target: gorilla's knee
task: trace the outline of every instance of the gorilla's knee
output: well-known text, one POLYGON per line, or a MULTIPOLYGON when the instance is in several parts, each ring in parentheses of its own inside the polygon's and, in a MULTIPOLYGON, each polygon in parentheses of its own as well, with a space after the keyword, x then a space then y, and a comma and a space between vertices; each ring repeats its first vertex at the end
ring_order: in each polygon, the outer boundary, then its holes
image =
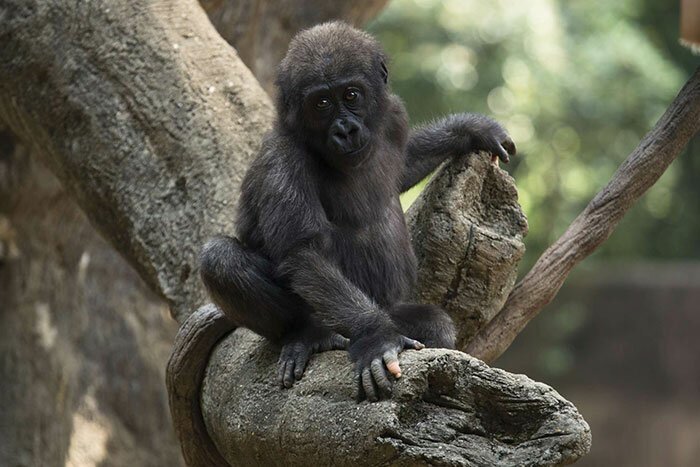
POLYGON ((431 323, 430 327, 433 331, 428 342, 425 343, 426 346, 433 347, 454 349, 456 345, 456 329, 453 321, 446 311, 436 306, 431 306, 431 311, 427 314, 430 316, 429 320, 431 323))
POLYGON ((434 305, 414 304, 401 304, 394 307, 390 310, 390 314, 393 320, 404 334, 423 343, 428 347, 454 349, 456 341, 456 329, 452 320, 446 312, 439 307, 434 305))
POLYGON ((199 259, 200 265, 200 274, 204 283, 210 290, 229 285, 231 281, 235 279, 236 272, 240 271, 245 253, 238 240, 232 237, 224 236, 216 236, 209 240, 202 249, 199 259))

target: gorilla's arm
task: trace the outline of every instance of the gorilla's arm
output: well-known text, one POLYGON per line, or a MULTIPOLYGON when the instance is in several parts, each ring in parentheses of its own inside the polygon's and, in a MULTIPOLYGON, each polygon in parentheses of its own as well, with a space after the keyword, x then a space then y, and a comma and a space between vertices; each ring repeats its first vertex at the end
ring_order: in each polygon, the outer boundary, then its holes
POLYGON ((355 373, 358 401, 365 397, 373 401, 388 397, 391 393, 391 383, 386 370, 397 378, 402 375, 397 356, 403 349, 422 349, 424 344, 401 334, 391 317, 342 274, 338 268, 315 248, 305 248, 289 256, 283 265, 291 282, 291 289, 305 300, 313 308, 313 316, 323 325, 349 338, 348 351, 351 359, 355 364, 355 373))
POLYGON ((329 260, 315 247, 304 247, 289 255, 280 266, 280 271, 289 281, 292 290, 306 301, 313 309, 313 314, 320 323, 332 330, 352 339, 376 330, 394 330, 394 325, 387 313, 380 309, 376 303, 345 277, 338 267, 329 260))
POLYGON ((381 309, 378 305, 347 278, 336 265, 323 254, 323 249, 316 243, 299 249, 291 253, 280 265, 278 271, 288 282, 291 291, 301 297, 310 307, 313 320, 324 328, 349 338, 348 352, 355 366, 358 401, 365 397, 373 401, 390 396, 391 384, 387 371, 397 378, 402 375, 397 355, 404 349, 422 349, 424 344, 404 335, 386 310, 381 309))
POLYGON ((489 117, 478 114, 454 114, 413 130, 407 146, 405 167, 401 181, 400 191, 404 192, 416 184, 434 170, 443 161, 449 157, 465 155, 475 151, 484 150, 508 163, 509 155, 515 155, 515 146, 507 133, 499 123, 489 117))

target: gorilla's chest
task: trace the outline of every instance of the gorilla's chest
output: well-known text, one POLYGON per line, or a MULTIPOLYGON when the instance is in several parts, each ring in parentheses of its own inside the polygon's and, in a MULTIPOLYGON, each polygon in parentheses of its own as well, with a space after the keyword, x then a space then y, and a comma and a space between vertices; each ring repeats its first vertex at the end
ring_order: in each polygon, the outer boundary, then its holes
POLYGON ((327 218, 333 224, 342 228, 350 228, 362 231, 367 235, 367 228, 385 222, 389 213, 399 206, 396 190, 397 182, 393 173, 379 159, 371 162, 361 170, 350 174, 346 174, 335 171, 323 171, 319 173, 319 180, 318 187, 319 200, 327 218))
POLYGON ((416 260, 411 246, 402 211, 397 201, 376 212, 374 221, 361 225, 334 224, 332 239, 332 247, 336 262, 342 270, 346 277, 383 307, 404 299, 415 280, 416 260))

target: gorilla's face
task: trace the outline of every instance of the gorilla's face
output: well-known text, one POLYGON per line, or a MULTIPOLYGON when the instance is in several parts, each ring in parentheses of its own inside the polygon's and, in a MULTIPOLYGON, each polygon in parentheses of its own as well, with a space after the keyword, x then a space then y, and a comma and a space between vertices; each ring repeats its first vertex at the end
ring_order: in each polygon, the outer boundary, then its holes
POLYGON ((386 137, 381 134, 386 115, 380 110, 385 109, 388 97, 386 59, 380 45, 371 36, 344 23, 327 23, 301 32, 295 36, 285 57, 281 62, 276 82, 278 89, 277 109, 282 126, 297 138, 312 154, 338 170, 347 171, 359 167, 372 156, 376 143, 386 137))
POLYGON ((329 165, 341 170, 351 169, 360 166, 371 155, 372 139, 372 131, 368 123, 371 118, 378 119, 377 116, 371 117, 373 100, 371 95, 371 89, 363 79, 356 78, 318 83, 304 89, 302 99, 302 112, 307 142, 314 152, 322 156, 329 165))

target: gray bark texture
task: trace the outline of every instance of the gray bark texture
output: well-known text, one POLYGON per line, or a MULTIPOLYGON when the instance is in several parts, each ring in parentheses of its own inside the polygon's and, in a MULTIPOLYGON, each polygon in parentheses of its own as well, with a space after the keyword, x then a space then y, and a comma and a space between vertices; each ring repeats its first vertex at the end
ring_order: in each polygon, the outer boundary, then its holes
POLYGON ((90 220, 139 273, 148 284, 168 301, 176 318, 181 320, 206 299, 196 271, 196 258, 204 240, 216 233, 233 230, 233 210, 240 181, 274 115, 267 96, 230 46, 217 34, 199 4, 190 0, 134 2, 128 0, 79 4, 56 1, 5 0, 0 28, 0 116, 17 136, 41 149, 37 152, 83 209, 90 220))
POLYGON ((253 333, 241 328, 219 344, 211 356, 203 386, 201 402, 208 431, 231 466, 305 466, 314 465, 353 466, 357 465, 378 466, 512 466, 559 465, 573 462, 588 451, 591 437, 588 426, 573 405, 548 386, 488 366, 479 360, 458 351, 431 349, 404 352, 400 357, 404 376, 395 383, 392 400, 376 403, 354 402, 353 370, 344 352, 329 352, 316 356, 307 369, 305 378, 289 390, 280 390, 275 379, 277 351, 253 333))
POLYGON ((451 316, 458 327, 457 348, 464 348, 469 341, 502 307, 516 279, 518 264, 525 251, 523 239, 527 232, 527 220, 517 201, 517 191, 513 180, 507 173, 491 163, 488 155, 472 155, 450 163, 438 172, 407 213, 407 221, 411 230, 413 243, 419 262, 419 280, 416 296, 418 302, 440 304, 451 316))
MULTIPOLYGON (((261 419, 217 429, 211 417, 230 417, 239 407, 207 404, 217 397, 212 381, 265 382, 269 399, 251 392, 247 410, 261 410, 294 393, 300 396, 295 423, 307 423, 308 436, 297 443, 331 453, 314 434, 327 432, 324 424, 311 425, 314 412, 336 414, 332 420, 347 430, 344 452, 375 452, 377 440, 350 408, 348 363, 336 353, 317 357, 303 385, 289 393, 272 386, 272 350, 258 349, 259 342, 242 347, 235 361, 265 359, 265 365, 222 373, 220 364, 207 365, 213 347, 233 327, 211 306, 189 316, 206 298, 197 273, 197 253, 202 243, 213 234, 233 231, 233 210, 240 180, 274 114, 268 97, 236 53, 216 32, 201 7, 192 0, 115 1, 66 3, 58 0, 1 0, 0 13, 0 118, 40 161, 56 176, 67 195, 47 173, 21 189, 3 210, 1 243, 8 259, 1 272, 10 312, 3 311, 3 381, 2 402, 14 405, 3 418, 1 445, 10 465, 63 465, 70 454, 78 425, 102 422, 104 442, 76 441, 77 445, 104 449, 93 456, 106 465, 171 465, 175 462, 162 408, 162 394, 154 381, 163 355, 149 353, 168 341, 173 325, 153 310, 158 303, 93 231, 72 203, 74 199, 90 221, 158 296, 166 299, 174 316, 181 324, 166 376, 173 419, 188 465, 254 464, 256 457, 228 457, 239 442, 285 435, 261 419), (298 389, 320 384, 319 375, 325 375, 326 399, 301 397, 298 389), (206 390, 200 406, 201 384, 206 371, 206 390)), ((512 284, 526 226, 511 179, 482 156, 472 156, 447 164, 409 215, 421 268, 418 298, 443 304, 458 321, 462 344, 499 309, 512 284)), ((417 419, 413 435, 396 425, 403 439, 388 438, 376 462, 428 463, 434 449, 411 449, 411 442, 425 443, 433 430, 460 466, 479 461, 447 443, 446 425, 445 407, 432 403, 415 412, 426 393, 420 388, 479 385, 476 373, 493 374, 492 398, 477 399, 465 388, 452 393, 458 410, 484 418, 473 429, 496 446, 511 445, 503 458, 535 465, 571 462, 584 453, 589 443, 588 427, 569 404, 557 398, 562 413, 541 409, 549 403, 531 396, 544 386, 491 370, 456 352, 432 351, 405 360, 410 367, 393 403, 353 406, 375 414, 374 428, 394 423, 386 404, 417 419), (441 374, 436 385, 410 381, 441 374), (482 369, 458 376, 472 366, 482 369)), ((284 425, 292 438, 301 436, 297 425, 284 425)), ((464 423, 455 428, 456 441, 469 429, 464 423)), ((279 452, 278 464, 286 464, 286 453, 279 452)))

